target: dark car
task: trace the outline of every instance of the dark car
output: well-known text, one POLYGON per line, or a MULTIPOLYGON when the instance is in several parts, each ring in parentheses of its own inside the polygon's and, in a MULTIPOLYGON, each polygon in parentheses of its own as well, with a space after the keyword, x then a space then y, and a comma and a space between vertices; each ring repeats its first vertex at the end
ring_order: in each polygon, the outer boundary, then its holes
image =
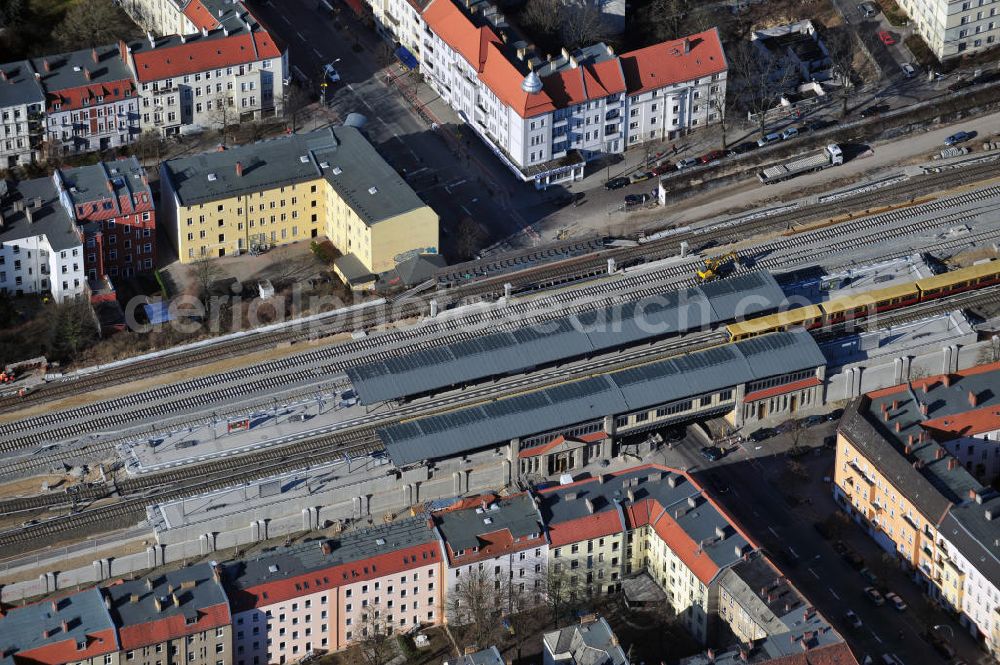
POLYGON ((648 202, 652 198, 650 194, 646 193, 640 194, 630 194, 625 197, 625 203, 628 205, 637 205, 642 204, 648 202))
POLYGON ((825 119, 818 119, 809 122, 805 126, 806 129, 810 131, 818 131, 827 128, 837 123, 833 120, 825 119))
POLYGON ((826 421, 826 416, 820 415, 811 415, 804 419, 803 425, 808 428, 813 427, 822 423, 826 421))
POLYGON ((778 432, 773 428, 766 427, 757 430, 750 435, 750 439, 755 442, 761 442, 775 436, 778 432))
POLYGON ((853 610, 848 610, 845 616, 845 621, 851 628, 858 629, 862 627, 862 623, 860 619, 857 615, 853 610))
POLYGON ((885 104, 871 106, 865 109, 860 113, 860 117, 865 118, 873 117, 889 110, 889 106, 885 104))
POLYGON ((605 188, 608 190, 616 190, 624 187, 630 184, 629 178, 625 177, 617 177, 609 180, 605 183, 605 188))
POLYGON ((663 435, 664 439, 668 442, 675 443, 684 439, 686 435, 686 429, 683 427, 671 427, 664 432, 663 435))
POLYGON ((963 142, 967 141, 973 137, 970 133, 964 131, 960 131, 954 134, 953 134, 946 138, 944 142, 946 146, 953 146, 963 142))
POLYGON ((881 593, 873 586, 864 587, 864 593, 869 600, 871 602, 876 606, 884 606, 885 600, 881 593))
POLYGON ((707 164, 720 159, 724 157, 725 153, 721 150, 713 150, 699 157, 699 161, 703 164, 707 164))
POLYGON ((655 176, 663 175, 675 169, 672 163, 668 161, 664 161, 656 166, 650 172, 655 176))
POLYGON ((747 153, 757 148, 756 142, 745 141, 733 146, 729 150, 730 155, 738 155, 747 153))
POLYGON ((708 461, 713 462, 720 460, 723 456, 723 451, 719 448, 715 446, 708 446, 700 448, 701 455, 708 461))
POLYGON ((826 419, 828 422, 837 421, 841 419, 844 413, 844 408, 839 408, 826 415, 826 419))

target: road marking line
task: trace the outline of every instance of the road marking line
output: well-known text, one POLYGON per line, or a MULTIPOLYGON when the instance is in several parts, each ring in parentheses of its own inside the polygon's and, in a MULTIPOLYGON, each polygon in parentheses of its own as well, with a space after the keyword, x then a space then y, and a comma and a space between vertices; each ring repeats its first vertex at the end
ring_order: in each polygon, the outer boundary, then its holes
POLYGON ((323 54, 316 49, 314 47, 313 51, 316 55, 317 57, 322 59, 323 58, 323 54))
POLYGON ((798 554, 795 552, 793 548, 789 547, 789 552, 796 558, 800 558, 798 554))
POLYGON ((306 41, 305 37, 300 33, 302 32, 296 32, 296 34, 299 38, 301 40, 305 42, 306 41))
POLYGON ((809 572, 817 579, 820 579, 820 577, 812 568, 808 568, 809 572))
POLYGON ((831 595, 838 600, 842 600, 841 599, 837 593, 831 588, 827 589, 830 591, 831 595))
POLYGON ((285 16, 283 14, 282 19, 287 23, 285 24, 291 25, 291 23, 289 19, 285 16))
POLYGON ((881 644, 882 642, 881 638, 873 631, 870 630, 870 631, 875 639, 877 640, 877 642, 881 644))
POLYGON ((780 537, 778 533, 775 531, 773 527, 769 526, 768 525, 768 530, 776 537, 780 537))

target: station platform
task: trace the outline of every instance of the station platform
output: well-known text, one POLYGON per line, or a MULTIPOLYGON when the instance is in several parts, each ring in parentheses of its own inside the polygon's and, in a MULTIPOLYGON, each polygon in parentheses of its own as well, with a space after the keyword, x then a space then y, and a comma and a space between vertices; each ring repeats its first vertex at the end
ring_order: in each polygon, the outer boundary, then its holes
POLYGON ((863 332, 821 344, 820 348, 828 362, 828 367, 833 368, 858 363, 870 364, 874 361, 905 356, 920 356, 933 353, 948 345, 967 345, 976 341, 977 333, 962 311, 954 311, 867 332, 863 332))

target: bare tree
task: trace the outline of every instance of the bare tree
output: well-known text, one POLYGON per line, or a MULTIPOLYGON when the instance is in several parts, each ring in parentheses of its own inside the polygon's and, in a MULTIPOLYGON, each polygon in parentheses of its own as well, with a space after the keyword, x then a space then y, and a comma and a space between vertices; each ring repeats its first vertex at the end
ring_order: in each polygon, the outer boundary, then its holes
POLYGON ((856 52, 856 48, 852 32, 841 27, 828 29, 823 39, 829 54, 835 78, 841 85, 842 108, 841 117, 847 116, 848 99, 853 85, 853 63, 856 52))
POLYGON ((710 95, 709 104, 711 110, 718 115, 721 132, 721 149, 726 150, 728 146, 727 139, 727 134, 728 114, 732 110, 734 97, 732 95, 720 94, 710 95))
POLYGON ((222 277, 223 273, 219 265, 212 258, 207 258, 194 262, 190 267, 190 274, 195 287, 197 291, 196 295, 202 302, 207 304, 208 299, 211 294, 211 285, 216 281, 222 277))
POLYGON ((564 4, 561 17, 560 36, 564 45, 570 50, 607 40, 610 34, 610 29, 596 1, 588 0, 580 0, 576 2, 564 4))
POLYGON ((230 126, 236 121, 236 111, 233 97, 228 90, 224 90, 217 92, 206 101, 206 113, 210 123, 219 130, 222 144, 226 145, 228 135, 230 126))
POLYGON ((500 581, 493 574, 477 568, 473 568, 460 577, 448 601, 448 611, 449 623, 466 627, 466 645, 476 645, 483 648, 495 642, 494 638, 498 633, 498 621, 502 606, 497 592, 500 581))
POLYGON ((358 641, 364 665, 384 665, 393 658, 395 651, 393 644, 394 640, 392 627, 379 605, 369 605, 362 609, 359 624, 361 635, 358 641))
POLYGON ((688 0, 654 0, 646 6, 645 18, 655 38, 662 41, 676 39, 683 36, 681 26, 688 9, 688 0))
POLYGON ((74 50, 93 47, 136 36, 137 31, 135 26, 125 13, 113 3, 106 0, 81 0, 70 7, 63 20, 53 32, 53 37, 65 50, 74 50))
POLYGON ((481 247, 482 243, 487 239, 488 235, 481 225, 470 217, 464 217, 460 220, 457 231, 456 251, 460 259, 465 260, 471 259, 481 247))
POLYGON ((580 582, 579 577, 563 569, 561 563, 556 563, 547 573, 544 580, 544 598, 550 613, 550 618, 553 626, 557 626, 561 620, 583 606, 589 592, 580 582))
POLYGON ((726 52, 730 71, 729 90, 730 94, 735 94, 734 103, 742 107, 752 116, 756 117, 761 137, 766 133, 766 112, 778 105, 787 88, 798 79, 798 71, 785 60, 745 40, 726 52))
POLYGON ((283 106, 283 113, 289 125, 290 130, 294 133, 298 128, 299 122, 304 114, 305 110, 311 102, 309 93, 298 85, 294 84, 286 88, 288 92, 283 106))
POLYGON ((561 20, 561 5, 560 0, 528 0, 520 16, 521 22, 527 27, 544 35, 551 37, 557 34, 561 20))

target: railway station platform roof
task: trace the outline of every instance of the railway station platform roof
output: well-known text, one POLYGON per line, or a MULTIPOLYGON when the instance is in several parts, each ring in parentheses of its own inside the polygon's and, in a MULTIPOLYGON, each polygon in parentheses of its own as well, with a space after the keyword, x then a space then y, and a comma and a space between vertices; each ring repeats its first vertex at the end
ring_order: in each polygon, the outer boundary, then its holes
POLYGON ((362 403, 369 404, 432 392, 478 380, 522 372, 532 368, 712 326, 739 318, 766 313, 777 308, 784 299, 784 293, 769 272, 756 271, 723 280, 657 295, 598 310, 552 320, 533 326, 481 336, 349 368, 347 373, 362 403))
POLYGON ((621 414, 728 388, 759 379, 786 374, 825 365, 824 356, 810 335, 802 330, 761 336, 650 364, 592 377, 467 408, 392 425, 377 431, 396 467, 426 460, 447 458, 514 439, 548 431, 603 417, 621 414))

